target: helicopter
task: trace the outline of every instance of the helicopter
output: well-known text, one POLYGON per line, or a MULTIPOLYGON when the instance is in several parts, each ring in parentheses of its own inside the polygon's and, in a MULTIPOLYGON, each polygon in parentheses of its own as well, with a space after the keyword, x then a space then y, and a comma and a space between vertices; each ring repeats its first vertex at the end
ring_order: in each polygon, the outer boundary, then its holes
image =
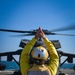
MULTIPOLYGON (((67 53, 57 49, 61 48, 61 45, 59 40, 51 40, 51 41, 57 50, 60 60, 59 62, 60 64, 59 66, 61 67, 66 61, 69 63, 73 63, 73 58, 75 58, 75 54, 67 53), (61 57, 63 56, 68 57, 61 63, 61 57)), ((6 52, 0 53, 0 57, 5 56, 7 56, 7 61, 11 61, 14 60, 18 65, 19 67, 20 65, 18 61, 16 61, 16 59, 12 56, 15 55, 20 55, 24 47, 30 40, 26 39, 22 39, 19 45, 19 47, 23 48, 22 49, 18 49, 17 51, 6 52)), ((65 34, 55 33, 53 32, 60 31, 64 31, 71 30, 75 30, 75 25, 73 25, 68 27, 56 29, 54 30, 50 30, 52 31, 42 29, 46 36, 47 35, 58 35, 63 36, 61 35, 66 36, 75 36, 75 34, 65 34)), ((25 31, 21 30, 17 30, 5 29, 0 29, 0 32, 9 32, 18 33, 22 33, 22 34, 18 36, 31 36, 35 35, 38 30, 39 29, 25 31)), ((34 47, 38 45, 38 42, 42 43, 43 45, 44 43, 41 39, 40 37, 36 43, 35 43, 34 47)), ((75 71, 75 67, 74 65, 74 69, 75 71)), ((61 72, 59 69, 60 73, 61 73, 61 72)), ((17 35, 16 34, 16 36, 17 36, 17 35)), ((1 60, 1 59, 0 58, 0 60, 1 60)))

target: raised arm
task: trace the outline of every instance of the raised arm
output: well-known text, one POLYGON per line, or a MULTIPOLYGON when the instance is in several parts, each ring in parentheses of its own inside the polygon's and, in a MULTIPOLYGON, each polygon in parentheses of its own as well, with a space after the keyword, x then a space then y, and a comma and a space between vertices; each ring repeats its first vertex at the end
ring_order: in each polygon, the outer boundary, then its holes
POLYGON ((21 54, 20 61, 20 68, 22 75, 25 75, 27 71, 28 71, 30 67, 29 62, 29 55, 30 51, 33 47, 36 41, 39 37, 39 28, 38 30, 34 37, 24 48, 21 54))
POLYGON ((57 69, 58 69, 59 61, 59 57, 55 48, 53 44, 49 39, 48 41, 48 37, 47 39, 44 33, 40 27, 40 35, 43 39, 49 51, 50 55, 50 61, 48 67, 52 75, 56 75, 57 69))
POLYGON ((50 55, 50 61, 48 67, 50 71, 52 74, 52 75, 56 75, 57 69, 58 69, 59 61, 59 57, 55 48, 52 42, 50 41, 46 38, 44 38, 44 41, 49 51, 50 55))

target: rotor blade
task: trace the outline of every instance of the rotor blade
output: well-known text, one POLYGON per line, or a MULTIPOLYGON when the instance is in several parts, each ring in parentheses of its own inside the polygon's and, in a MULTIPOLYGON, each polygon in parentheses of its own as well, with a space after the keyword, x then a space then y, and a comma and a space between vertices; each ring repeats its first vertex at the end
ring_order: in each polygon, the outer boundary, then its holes
POLYGON ((26 31, 18 30, 14 30, 4 29, 0 29, 0 31, 7 32, 11 32, 22 33, 32 33, 32 31, 26 31))
POLYGON ((46 35, 58 35, 69 36, 75 36, 75 34, 65 34, 55 33, 51 33, 46 35))
POLYGON ((9 37, 15 37, 26 36, 33 36, 35 34, 20 34, 18 35, 12 35, 9 37))
POLYGON ((65 27, 53 30, 51 30, 51 32, 62 31, 74 30, 75 30, 75 24, 72 25, 67 27, 65 27))

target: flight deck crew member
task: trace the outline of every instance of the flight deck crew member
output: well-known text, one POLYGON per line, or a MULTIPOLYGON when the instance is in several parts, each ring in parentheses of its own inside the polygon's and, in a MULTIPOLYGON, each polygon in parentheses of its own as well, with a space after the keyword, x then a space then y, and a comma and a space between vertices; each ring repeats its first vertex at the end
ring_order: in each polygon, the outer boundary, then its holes
POLYGON ((54 46, 50 40, 48 40, 48 37, 47 39, 44 33, 40 27, 36 33, 34 38, 31 38, 33 39, 29 42, 28 43, 24 48, 21 54, 20 63, 20 68, 22 75, 56 75, 59 63, 59 57, 56 50, 54 46), (44 42, 46 45, 48 49, 48 50, 47 52, 46 48, 42 47, 43 46, 39 46, 35 48, 33 48, 33 47, 35 43, 38 39, 40 36, 44 41, 44 42), (29 61, 29 55, 31 52, 31 56, 34 60, 34 65, 33 63, 32 67, 30 66, 29 61), (50 52, 50 60, 48 65, 45 65, 45 62, 48 58, 50 52))

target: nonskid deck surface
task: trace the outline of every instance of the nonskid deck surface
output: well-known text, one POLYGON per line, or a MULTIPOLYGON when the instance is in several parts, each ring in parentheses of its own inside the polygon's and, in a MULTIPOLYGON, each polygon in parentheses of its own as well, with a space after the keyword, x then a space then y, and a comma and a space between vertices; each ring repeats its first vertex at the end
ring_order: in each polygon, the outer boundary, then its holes
MULTIPOLYGON (((75 75, 75 71, 71 69, 60 69, 62 73, 64 73, 66 75, 75 75)), ((15 75, 14 72, 16 71, 12 70, 3 70, 5 71, 0 71, 0 75, 15 75)), ((59 75, 59 72, 57 72, 57 75, 59 75)))

